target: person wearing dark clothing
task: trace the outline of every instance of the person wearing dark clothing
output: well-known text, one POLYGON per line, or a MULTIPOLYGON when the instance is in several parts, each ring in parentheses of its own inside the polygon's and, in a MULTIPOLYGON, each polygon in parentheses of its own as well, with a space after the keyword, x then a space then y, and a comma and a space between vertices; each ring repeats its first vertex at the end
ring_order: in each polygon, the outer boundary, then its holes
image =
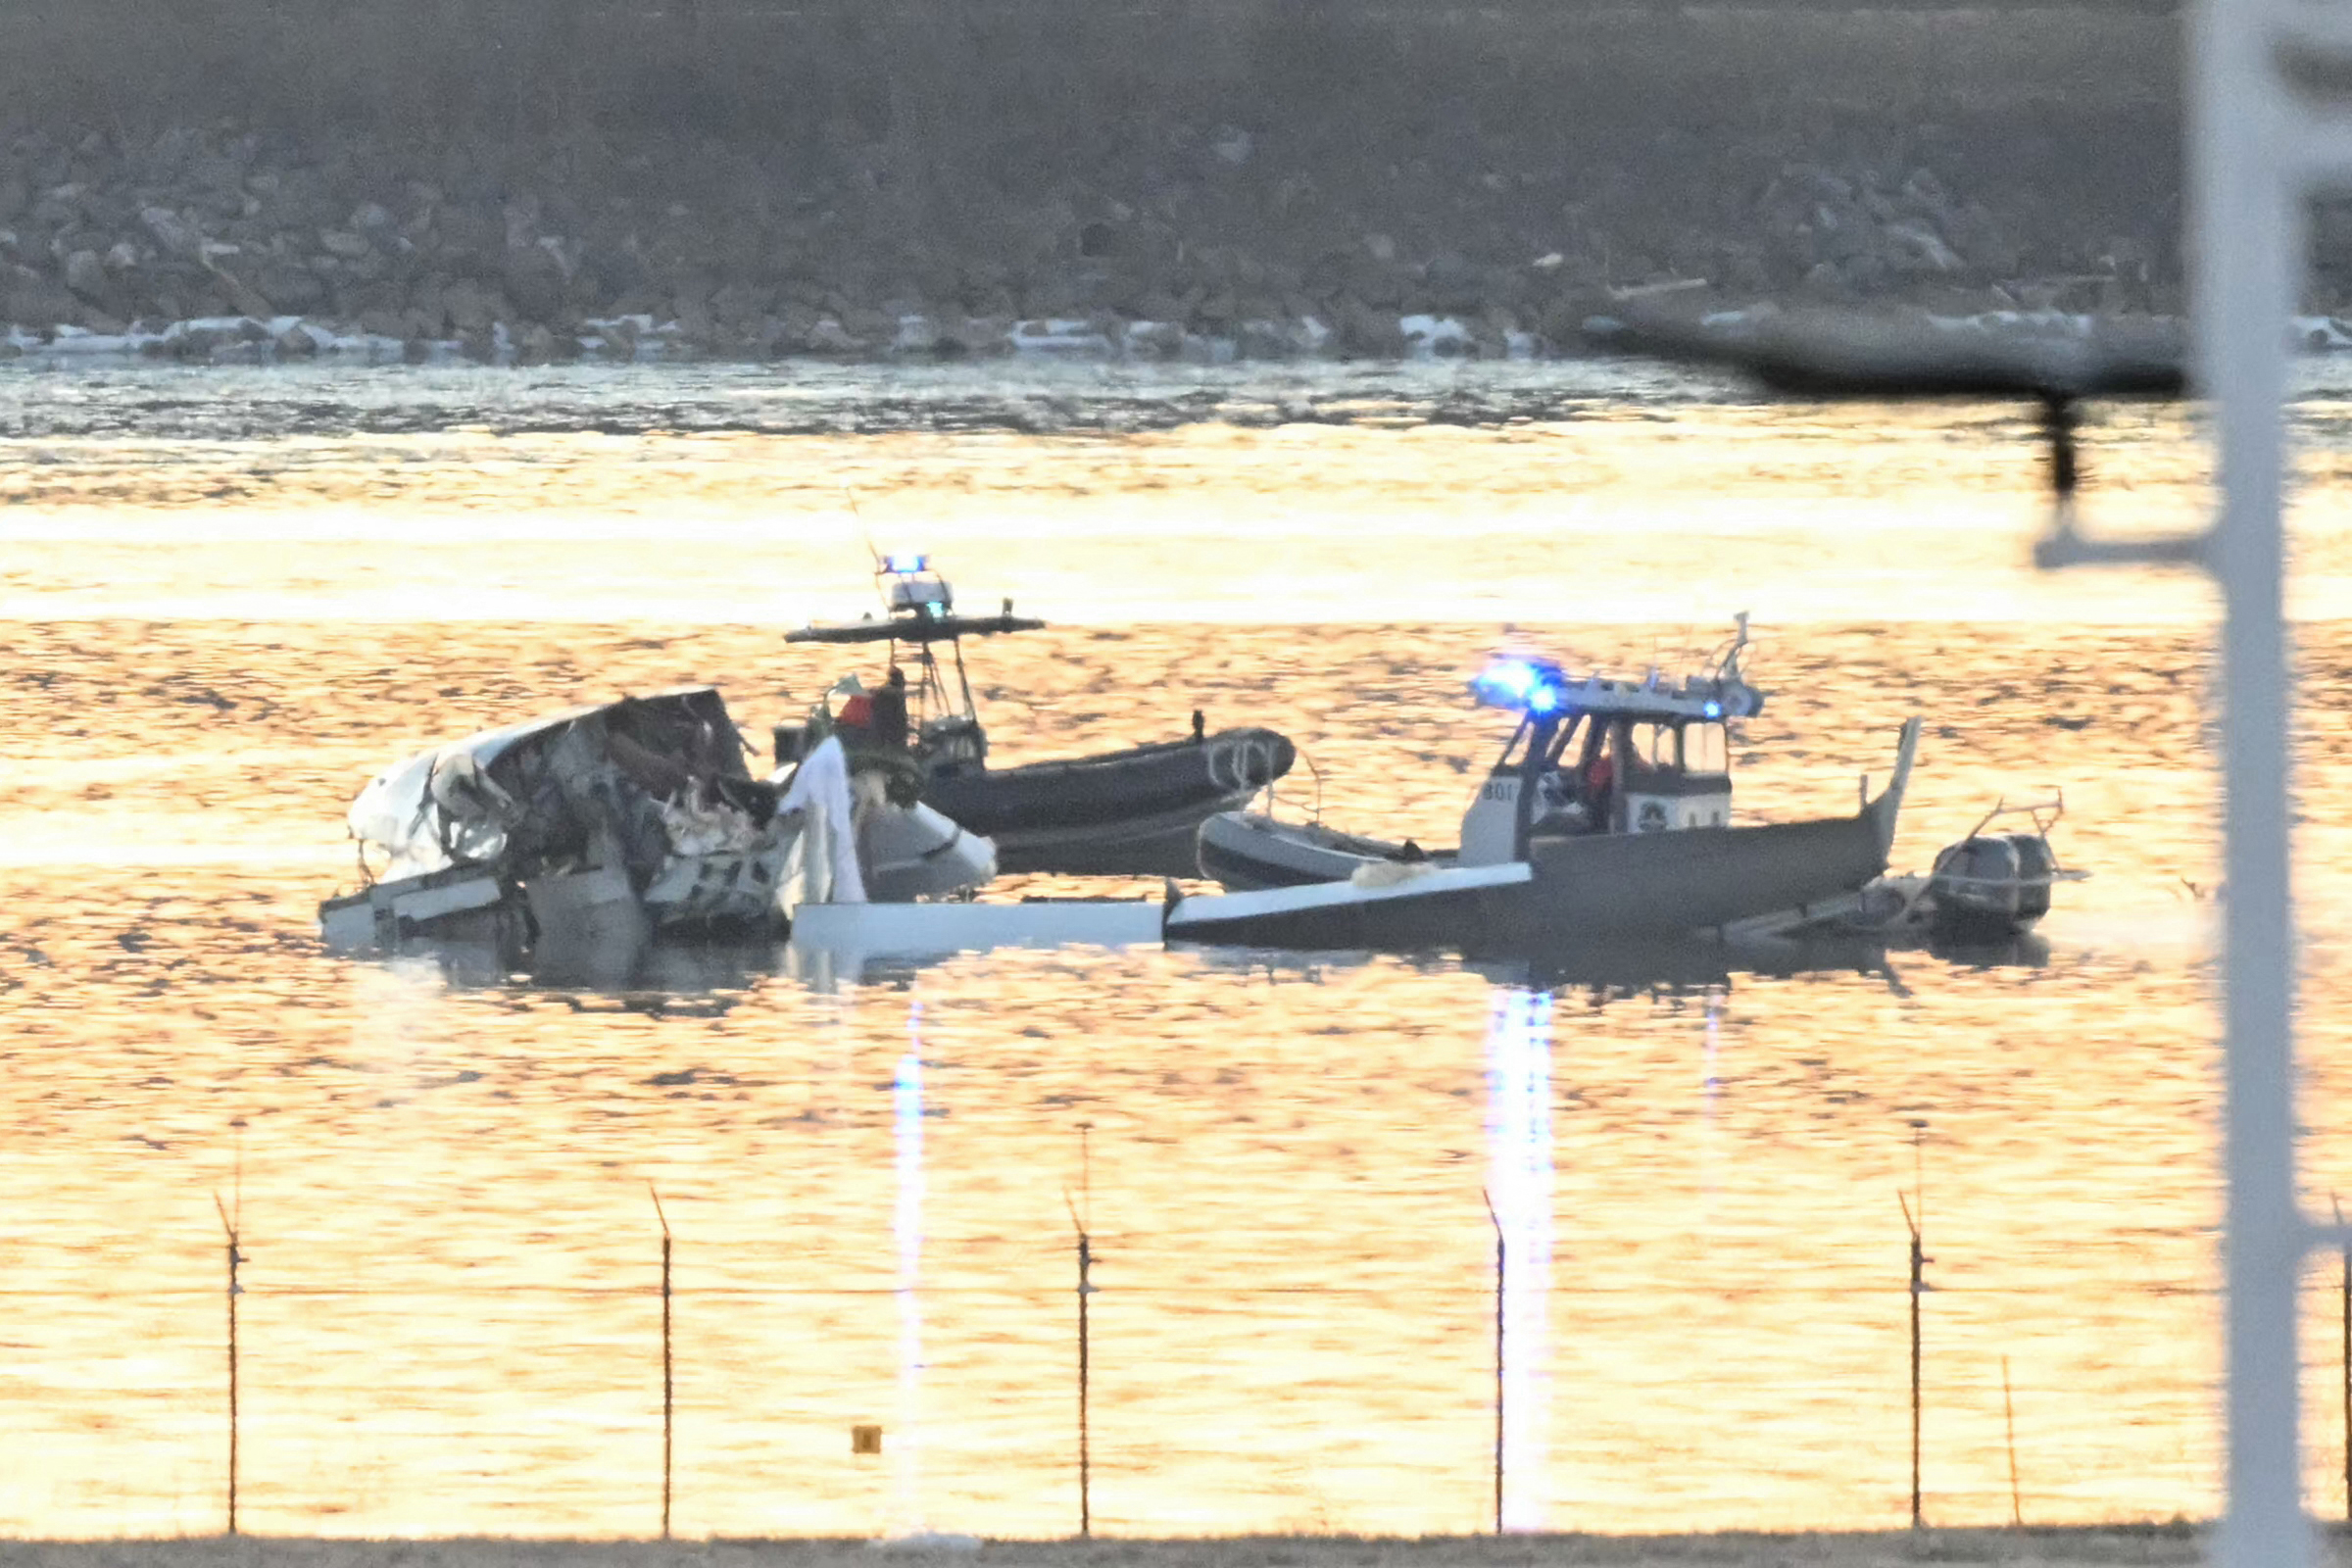
POLYGON ((908 740, 908 714, 904 671, 894 663, 889 670, 886 683, 871 699, 869 731, 873 744, 880 749, 903 749, 908 740))

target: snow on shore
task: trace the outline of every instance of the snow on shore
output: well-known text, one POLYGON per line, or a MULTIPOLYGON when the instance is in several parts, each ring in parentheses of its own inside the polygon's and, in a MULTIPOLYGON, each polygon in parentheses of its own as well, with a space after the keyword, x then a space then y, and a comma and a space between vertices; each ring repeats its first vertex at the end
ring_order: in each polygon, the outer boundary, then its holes
MULTIPOLYGON (((197 364, 252 365, 327 358, 360 363, 531 365, 555 362, 650 363, 736 357, 696 344, 677 323, 643 315, 585 321, 577 337, 559 337, 539 327, 516 331, 502 322, 470 339, 406 340, 299 317, 200 318, 103 334, 74 326, 0 326, 0 359, 53 367, 148 359, 197 364)), ((820 358, 873 362, 998 357, 1218 364, 1333 356, 1338 338, 1332 327, 1315 318, 1239 322, 1225 333, 1209 333, 1169 322, 1096 318, 947 322, 906 315, 888 340, 860 341, 828 318, 819 327, 820 358)), ((1555 345, 1529 331, 1480 332, 1472 321, 1415 313, 1396 319, 1396 357, 1410 362, 1456 358, 1527 361, 1579 355, 1581 344, 1555 345)), ((2096 330, 2102 318, 2076 313, 2002 311, 1925 319, 1949 330, 2004 335, 2081 335, 2096 330)), ((2294 318, 2293 333, 2302 350, 2323 354, 2352 350, 2352 319, 2311 315, 2294 318)), ((1761 310, 1725 310, 1705 318, 1710 325, 1734 326, 1769 314, 1761 310)), ((2178 326, 2169 318, 2147 318, 2149 325, 2178 326)))

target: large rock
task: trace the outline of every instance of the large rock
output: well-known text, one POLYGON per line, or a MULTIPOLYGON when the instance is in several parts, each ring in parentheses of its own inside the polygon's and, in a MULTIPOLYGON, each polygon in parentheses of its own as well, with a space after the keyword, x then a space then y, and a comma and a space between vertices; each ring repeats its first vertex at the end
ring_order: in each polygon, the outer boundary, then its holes
POLYGON ((1374 306, 1362 301, 1344 297, 1332 302, 1336 349, 1345 358, 1395 359, 1403 356, 1406 346, 1395 309, 1374 306))
POLYGON ((568 278, 560 258, 547 248, 535 245, 509 251, 504 271, 505 292, 523 319, 542 322, 555 320, 564 314, 568 278))
POLYGON ((503 298, 470 279, 461 278, 449 284, 442 294, 443 309, 452 327, 463 336, 484 333, 495 323, 505 318, 511 314, 503 298))
POLYGON ((1981 204, 1972 202, 1958 207, 1944 220, 1943 232, 1950 246, 1977 271, 1996 277, 2013 275, 2021 266, 2021 254, 1990 211, 1981 204))
POLYGON ((853 356, 863 352, 864 345, 845 330, 841 323, 828 315, 821 318, 810 327, 806 336, 807 349, 811 353, 841 356, 853 356))
POLYGON ((260 290, 244 280, 241 274, 216 265, 210 270, 235 314, 246 317, 265 317, 276 314, 271 303, 260 290))
POLYGON ((26 268, 15 267, 0 270, 0 320, 30 327, 54 326, 72 321, 78 311, 78 301, 60 284, 26 268))
POLYGON ((64 277, 67 287, 86 301, 98 303, 108 299, 113 293, 112 283, 101 258, 95 250, 74 250, 65 261, 64 277))
POLYGON ((643 289, 649 280, 646 268, 635 252, 622 245, 600 245, 589 247, 582 257, 579 275, 583 283, 598 300, 610 302, 643 289))
POLYGON ((203 254, 204 235, 199 225, 169 207, 151 204, 142 210, 140 217, 143 225, 165 254, 194 260, 203 254))
MULTIPOLYGON (((1430 261, 1423 270, 1422 285, 1424 306, 1438 314, 1467 317, 1483 311, 1492 300, 1484 271, 1457 254, 1441 253, 1430 261)), ((1389 303, 1375 300, 1371 295, 1358 295, 1369 303, 1389 303)))
POLYGON ((1944 274, 1962 270, 1962 260, 1925 220, 1910 220, 1890 222, 1883 230, 1884 248, 1881 253, 1892 270, 1900 272, 1944 274))
POLYGON ((476 203, 454 203, 441 209, 436 216, 435 226, 441 250, 453 259, 462 256, 496 256, 504 253, 506 234, 503 219, 476 203))
POLYGON ((1317 289, 1310 273, 1310 290, 1349 298, 1368 306, 1395 311, 1402 308, 1406 299, 1406 279, 1400 268, 1370 251, 1347 255, 1337 270, 1336 285, 1317 289))
POLYGON ((773 291, 746 283, 733 282, 720 287, 710 297, 709 307, 710 316, 721 327, 746 333, 754 331, 767 316, 775 302, 773 291))
POLYGON ((291 262, 277 262, 266 268, 255 280, 255 286, 273 314, 299 316, 318 309, 327 303, 329 296, 326 286, 303 265, 291 262))
POLYGON ((624 361, 634 360, 638 345, 638 333, 633 321, 622 318, 613 320, 600 329, 598 334, 602 339, 607 357, 624 361))

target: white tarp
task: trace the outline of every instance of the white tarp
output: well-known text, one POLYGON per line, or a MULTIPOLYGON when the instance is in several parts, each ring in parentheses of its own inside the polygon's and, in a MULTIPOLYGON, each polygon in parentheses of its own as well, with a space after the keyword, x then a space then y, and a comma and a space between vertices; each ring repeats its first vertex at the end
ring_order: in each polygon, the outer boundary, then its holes
POLYGON ((829 860, 829 886, 821 896, 808 902, 863 905, 867 898, 857 857, 857 839, 847 756, 838 737, 828 736, 810 755, 801 760, 777 808, 779 816, 797 810, 804 812, 804 840, 813 829, 829 860))

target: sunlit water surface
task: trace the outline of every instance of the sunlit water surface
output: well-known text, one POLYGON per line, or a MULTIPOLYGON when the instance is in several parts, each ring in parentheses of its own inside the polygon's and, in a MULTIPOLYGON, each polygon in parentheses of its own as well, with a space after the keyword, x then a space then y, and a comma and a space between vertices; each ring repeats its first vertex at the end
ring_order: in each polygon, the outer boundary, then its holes
MULTIPOLYGON (((674 1239, 674 1527, 683 1534, 1069 1533, 1079 1510, 1076 1215, 1092 1229, 1090 1441, 1095 1528, 1115 1533, 1470 1532, 1494 1515, 1496 1229, 1506 1243, 1502 1449, 1509 1524, 1605 1530, 1879 1525, 1908 1514, 1907 1199, 1924 1183, 1926 1506, 1937 1521, 2131 1519, 2209 1512, 2217 1488, 2210 598, 2160 574, 2033 575, 2038 459, 2018 411, 1764 407, 1725 387, 1608 368, 1360 372, 124 372, 0 375, 0 1535, 215 1531, 227 1458, 223 1205, 242 1222, 240 1525, 262 1532, 646 1535, 660 1526, 662 1449, 660 1193, 674 1239), (658 953, 629 985, 591 991, 318 952, 315 904, 356 880, 340 810, 381 762, 420 744, 556 706, 686 680, 717 681, 754 733, 804 706, 843 666, 778 635, 805 616, 864 609, 866 543, 930 547, 975 604, 1006 595, 1058 629, 974 650, 975 679, 1004 761, 1178 733, 1191 710, 1286 729, 1313 760, 1333 820, 1444 841, 1499 736, 1462 682, 1499 645, 1670 668, 1752 610, 1772 702, 1740 750, 1741 810, 1760 818, 1846 808, 1913 711, 1928 731, 1896 858, 1919 865, 2000 794, 2064 788, 2061 852, 2095 872, 2020 951, 1967 962, 1919 953, 1794 975, 1684 964, 1644 986, 1421 961, 1149 952, 999 954, 811 984, 780 949, 658 953)), ((2345 1024, 2352 850, 2341 818, 2352 655, 2352 398, 2315 380, 2300 410, 2311 487, 2297 531, 2309 1194, 2352 1184, 2345 1024)), ((2201 448, 2179 411, 2132 409, 2091 433, 2094 525, 2132 531, 2193 524, 2207 500, 2201 448)), ((2338 1506, 2334 1288, 2315 1273, 2308 1348, 2313 1505, 2338 1506)))

